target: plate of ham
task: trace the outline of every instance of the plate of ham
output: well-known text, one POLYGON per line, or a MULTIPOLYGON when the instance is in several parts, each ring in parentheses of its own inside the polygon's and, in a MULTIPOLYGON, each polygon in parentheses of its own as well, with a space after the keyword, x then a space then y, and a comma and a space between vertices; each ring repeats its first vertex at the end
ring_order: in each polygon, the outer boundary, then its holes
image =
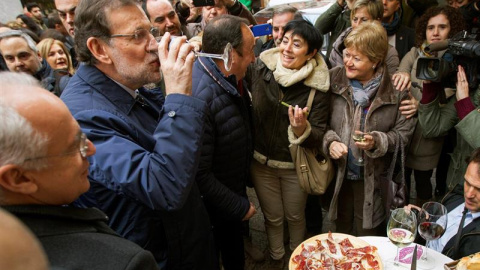
POLYGON ((289 266, 289 270, 345 270, 349 269, 360 270, 383 270, 383 264, 377 252, 377 248, 358 238, 350 235, 338 233, 330 233, 317 235, 306 240, 294 250, 290 258, 289 266))

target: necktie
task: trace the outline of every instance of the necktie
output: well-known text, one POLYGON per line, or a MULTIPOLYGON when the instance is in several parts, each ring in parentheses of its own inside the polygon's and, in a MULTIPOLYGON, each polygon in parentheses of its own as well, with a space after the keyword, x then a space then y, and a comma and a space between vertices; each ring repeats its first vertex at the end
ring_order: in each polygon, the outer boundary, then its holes
POLYGON ((453 249, 452 256, 453 259, 457 259, 459 245, 461 237, 463 227, 468 209, 466 208, 465 207, 462 213, 462 217, 460 223, 455 240, 453 249))

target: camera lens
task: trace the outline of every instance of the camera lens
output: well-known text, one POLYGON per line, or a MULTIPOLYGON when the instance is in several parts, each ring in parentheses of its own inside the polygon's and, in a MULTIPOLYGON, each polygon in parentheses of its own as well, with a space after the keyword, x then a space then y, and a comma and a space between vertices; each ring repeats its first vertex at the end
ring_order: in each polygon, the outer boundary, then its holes
POLYGON ((438 70, 439 66, 438 65, 438 61, 432 60, 430 60, 427 65, 427 70, 426 68, 427 73, 430 78, 436 78, 438 75, 438 70))

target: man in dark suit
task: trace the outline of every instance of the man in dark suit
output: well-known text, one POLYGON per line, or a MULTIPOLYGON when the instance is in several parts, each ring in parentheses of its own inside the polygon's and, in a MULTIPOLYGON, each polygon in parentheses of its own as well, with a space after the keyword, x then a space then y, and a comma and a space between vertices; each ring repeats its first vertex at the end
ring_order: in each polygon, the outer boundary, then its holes
POLYGON ((402 24, 402 5, 401 0, 382 0, 384 8, 382 23, 387 32, 389 43, 391 45, 397 50, 400 61, 407 52, 414 46, 415 38, 415 33, 413 29, 407 27, 402 24))
POLYGON ((446 255, 455 260, 480 251, 480 245, 477 244, 480 240, 480 152, 480 148, 476 148, 471 155, 469 159, 469 164, 465 173, 463 185, 458 184, 445 196, 441 203, 447 208, 448 214, 447 218, 448 223, 444 233, 438 240, 431 242, 430 247, 446 255))
MULTIPOLYGON (((123 269, 137 270, 150 269, 158 269, 152 254, 133 243, 121 237, 108 227, 106 214, 94 208, 85 209, 67 206, 90 188, 88 177, 89 158, 96 152, 95 146, 86 137, 64 103, 56 96, 40 87, 34 78, 24 73, 5 72, 0 74, 1 95, 0 106, 0 206, 21 220, 37 236, 45 251, 52 266, 68 269, 112 270, 123 269)), ((28 266, 22 269, 33 269, 28 266)))
POLYGON ((480 251, 480 245, 477 244, 480 239, 480 150, 478 147, 472 154, 469 159, 467 170, 465 173, 465 181, 463 185, 458 185, 449 193, 445 197, 442 202, 448 210, 448 224, 444 234, 439 240, 432 243, 432 247, 455 260, 459 259, 463 257, 480 251), (462 227, 461 231, 458 227, 462 227))

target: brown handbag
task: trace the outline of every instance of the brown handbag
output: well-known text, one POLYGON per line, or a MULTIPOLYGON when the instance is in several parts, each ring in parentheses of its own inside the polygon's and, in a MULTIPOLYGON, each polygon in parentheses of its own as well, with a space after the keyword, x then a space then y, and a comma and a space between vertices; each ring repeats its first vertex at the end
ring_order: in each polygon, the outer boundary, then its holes
MULTIPOLYGON (((330 159, 318 149, 304 148, 297 144, 291 144, 289 148, 296 171, 300 186, 307 194, 320 195, 324 194, 328 186, 334 178, 334 166, 330 159)), ((312 105, 316 90, 312 88, 307 101, 307 107, 310 109, 312 105)))

